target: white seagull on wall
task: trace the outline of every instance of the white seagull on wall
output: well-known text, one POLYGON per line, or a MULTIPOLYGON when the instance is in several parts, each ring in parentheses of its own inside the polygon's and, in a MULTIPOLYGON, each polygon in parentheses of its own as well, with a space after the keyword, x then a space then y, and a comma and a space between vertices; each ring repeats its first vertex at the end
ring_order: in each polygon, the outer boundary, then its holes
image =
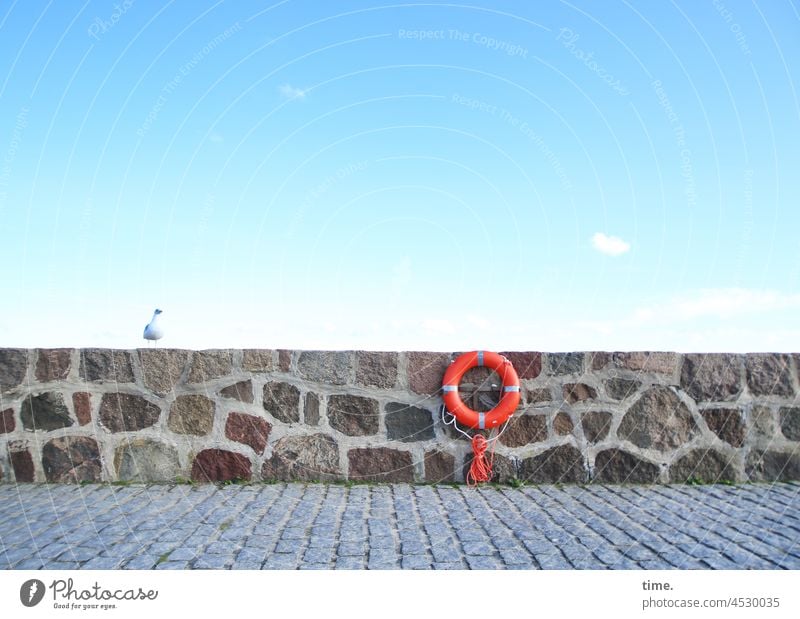
POLYGON ((146 325, 143 336, 145 340, 150 340, 155 342, 163 337, 164 333, 159 321, 159 316, 163 311, 159 309, 156 309, 149 324, 146 325))

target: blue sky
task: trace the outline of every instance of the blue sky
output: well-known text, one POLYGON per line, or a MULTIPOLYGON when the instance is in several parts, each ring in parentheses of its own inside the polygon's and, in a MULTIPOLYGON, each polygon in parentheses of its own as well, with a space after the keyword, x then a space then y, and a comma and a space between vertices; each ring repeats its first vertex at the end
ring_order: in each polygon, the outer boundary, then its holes
POLYGON ((574 350, 583 349, 800 350, 800 245, 797 241, 800 155, 800 8, 791 2, 568 2, 379 3, 372 1, 243 3, 225 2, 4 2, 0 6, 0 260, 0 346, 141 346, 141 332, 156 306, 164 310, 165 347, 574 350))

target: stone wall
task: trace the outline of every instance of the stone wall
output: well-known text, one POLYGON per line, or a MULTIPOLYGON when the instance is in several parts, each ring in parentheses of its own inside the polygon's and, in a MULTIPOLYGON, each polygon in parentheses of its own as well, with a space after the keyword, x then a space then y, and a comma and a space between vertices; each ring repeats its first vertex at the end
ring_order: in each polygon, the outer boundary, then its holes
MULTIPOLYGON (((461 482, 471 457, 470 442, 439 419, 441 378, 453 355, 427 352, 301 351, 278 350, 64 349, 0 349, 0 479, 4 482, 311 480, 461 482)), ((523 480, 529 483, 762 481, 800 479, 800 354, 680 354, 665 352, 507 353, 522 379, 522 404, 495 446, 495 481, 523 480)))

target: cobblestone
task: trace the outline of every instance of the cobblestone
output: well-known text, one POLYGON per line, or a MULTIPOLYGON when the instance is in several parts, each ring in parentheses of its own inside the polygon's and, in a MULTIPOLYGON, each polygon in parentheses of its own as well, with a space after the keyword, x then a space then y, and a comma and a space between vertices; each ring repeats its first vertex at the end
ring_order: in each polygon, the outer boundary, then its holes
POLYGON ((0 569, 542 569, 800 569, 800 483, 725 486, 543 486, 512 488, 391 485, 355 486, 288 484, 237 486, 199 486, 139 485, 123 487, 95 485, 83 486, 20 485, 0 499, 0 569))

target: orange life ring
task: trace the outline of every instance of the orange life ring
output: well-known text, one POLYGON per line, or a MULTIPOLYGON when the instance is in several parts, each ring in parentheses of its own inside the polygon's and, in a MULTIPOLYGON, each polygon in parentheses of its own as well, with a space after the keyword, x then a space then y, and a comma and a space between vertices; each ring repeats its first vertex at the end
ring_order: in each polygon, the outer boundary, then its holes
POLYGON ((504 423, 513 415, 520 401, 520 385, 517 373, 508 359, 496 353, 488 351, 471 351, 463 354, 453 361, 446 371, 442 383, 444 403, 448 410, 461 424, 473 429, 491 429, 504 423), (477 366, 486 366, 493 370, 501 377, 503 385, 501 398, 497 406, 485 413, 475 411, 465 405, 458 393, 459 383, 466 371, 477 366))

